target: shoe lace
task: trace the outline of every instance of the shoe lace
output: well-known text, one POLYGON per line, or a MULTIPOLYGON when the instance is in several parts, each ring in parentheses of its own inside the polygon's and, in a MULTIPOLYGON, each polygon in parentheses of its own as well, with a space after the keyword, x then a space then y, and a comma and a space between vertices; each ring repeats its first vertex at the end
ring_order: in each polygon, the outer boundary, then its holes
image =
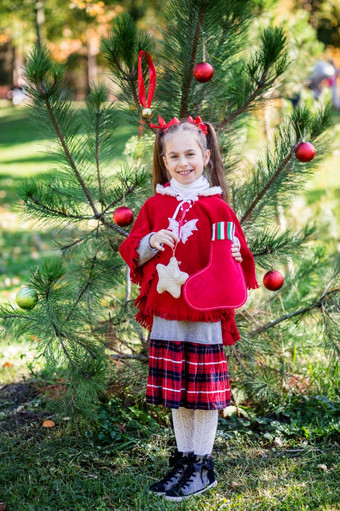
POLYGON ((182 467, 183 469, 183 460, 176 460, 173 467, 170 471, 162 480, 163 483, 172 482, 172 481, 178 473, 178 472, 182 467))
POLYGON ((191 481, 191 477, 193 476, 193 470, 194 460, 190 459, 189 458, 187 467, 185 468, 180 482, 178 483, 182 486, 181 487, 187 486, 191 481))
POLYGON ((203 459, 202 462, 198 463, 193 460, 190 460, 189 464, 185 471, 184 472, 180 483, 182 488, 183 488, 189 485, 193 482, 195 475, 196 472, 200 472, 201 481, 203 482, 203 469, 206 469, 207 471, 211 470, 211 464, 208 459, 203 459))

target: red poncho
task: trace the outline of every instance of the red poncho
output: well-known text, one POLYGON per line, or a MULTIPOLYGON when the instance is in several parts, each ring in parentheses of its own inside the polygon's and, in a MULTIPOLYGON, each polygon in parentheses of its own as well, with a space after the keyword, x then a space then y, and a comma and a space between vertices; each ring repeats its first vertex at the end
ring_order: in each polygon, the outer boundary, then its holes
MULTIPOLYGON (((130 268, 131 281, 140 286, 140 292, 135 304, 139 310, 136 316, 137 321, 143 326, 151 330, 154 315, 168 320, 189 321, 201 321, 212 322, 221 321, 223 344, 234 344, 240 337, 234 319, 234 309, 221 309, 210 311, 200 311, 194 310, 188 306, 183 297, 183 293, 177 299, 167 292, 160 294, 156 290, 158 279, 156 268, 157 263, 167 265, 172 255, 172 249, 164 244, 165 249, 142 266, 137 268, 139 256, 137 250, 141 239, 149 233, 169 228, 169 220, 173 215, 179 203, 175 196, 157 194, 146 201, 136 219, 129 236, 121 245, 119 249, 121 255, 130 268)), ((201 196, 195 201, 185 217, 186 222, 197 218, 197 228, 185 243, 178 243, 176 251, 176 258, 180 263, 180 269, 190 275, 204 268, 209 263, 209 251, 211 239, 212 224, 224 221, 234 222, 236 227, 235 233, 241 244, 240 251, 243 259, 242 266, 248 289, 254 289, 259 287, 256 279, 254 259, 248 247, 240 224, 234 212, 222 199, 221 195, 201 196)))

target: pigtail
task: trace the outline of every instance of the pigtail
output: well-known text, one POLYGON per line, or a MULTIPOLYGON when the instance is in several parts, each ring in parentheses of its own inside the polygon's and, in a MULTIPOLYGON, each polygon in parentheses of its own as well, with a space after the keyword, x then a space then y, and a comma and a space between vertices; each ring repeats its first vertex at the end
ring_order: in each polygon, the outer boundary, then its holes
POLYGON ((168 173, 163 160, 163 141, 162 143, 163 133, 161 132, 157 132, 154 146, 153 159, 153 183, 154 193, 156 193, 156 185, 159 184, 163 185, 169 181, 168 173))
POLYGON ((222 197, 225 202, 230 203, 229 197, 229 193, 227 184, 225 176, 224 168, 216 134, 216 133, 213 127, 210 123, 204 122, 205 126, 206 126, 208 131, 207 136, 207 146, 210 151, 210 157, 209 161, 207 165, 209 172, 210 181, 212 186, 220 186, 222 190, 222 197))

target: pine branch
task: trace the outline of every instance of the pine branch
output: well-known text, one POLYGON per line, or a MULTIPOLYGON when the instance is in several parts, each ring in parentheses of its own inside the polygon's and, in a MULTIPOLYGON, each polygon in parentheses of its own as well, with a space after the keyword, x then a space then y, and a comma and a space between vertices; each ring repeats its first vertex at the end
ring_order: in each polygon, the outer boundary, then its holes
POLYGON ((302 315, 316 308, 322 308, 324 305, 325 298, 328 298, 330 295, 338 293, 340 290, 340 288, 336 288, 326 293, 327 294, 323 293, 322 297, 308 306, 280 317, 275 320, 264 325, 249 333, 249 337, 253 337, 257 335, 282 322, 297 316, 302 315))
POLYGON ((199 10, 197 23, 194 38, 192 47, 190 63, 187 72, 185 81, 183 83, 182 94, 182 98, 180 112, 180 117, 182 118, 186 116, 187 114, 190 87, 192 82, 193 76, 193 71, 196 58, 199 39, 200 31, 202 30, 202 26, 205 13, 202 5, 199 10))
POLYGON ((288 205, 288 197, 292 197, 300 188, 301 183, 309 176, 313 167, 317 166, 325 147, 325 137, 320 136, 320 124, 326 128, 329 121, 328 108, 322 109, 318 113, 314 114, 304 106, 300 106, 292 114, 290 118, 280 124, 273 141, 273 149, 267 148, 265 156, 259 159, 254 169, 252 180, 239 186, 237 201, 241 223, 245 222, 256 214, 257 223, 262 218, 268 222, 268 216, 276 206, 279 201, 288 205), (311 142, 317 141, 317 156, 311 163, 299 163, 293 154, 297 145, 301 141, 302 133, 311 142), (314 137, 315 132, 318 138, 314 137))
POLYGON ((264 71, 258 85, 258 86, 255 90, 248 98, 240 108, 227 118, 216 126, 216 130, 219 131, 227 125, 231 123, 234 119, 243 113, 247 111, 248 108, 251 104, 261 93, 265 86, 271 85, 266 82, 269 70, 268 69, 264 71))
POLYGON ((60 247, 61 252, 62 251, 65 251, 86 240, 86 239, 91 237, 95 230, 96 232, 97 228, 96 226, 93 230, 88 233, 82 238, 78 239, 71 243, 67 245, 60 247))
POLYGON ((134 359, 138 360, 147 361, 148 359, 147 355, 137 354, 123 354, 123 353, 120 355, 109 355, 109 358, 119 361, 123 361, 126 359, 134 359))
POLYGON ((121 228, 117 226, 117 225, 107 221, 104 217, 101 217, 100 220, 102 224, 109 228, 118 232, 126 237, 128 237, 130 233, 121 228))
POLYGON ((52 281, 47 281, 49 282, 44 281, 43 275, 40 276, 41 283, 45 286, 45 290, 47 314, 49 319, 50 325, 51 325, 56 336, 67 359, 73 368, 77 371, 79 371, 79 369, 73 360, 66 347, 62 338, 63 334, 60 332, 59 328, 55 322, 53 315, 50 310, 50 301, 51 287, 52 281))
POLYGON ((260 231, 255 230, 248 236, 248 243, 251 248, 251 251, 254 257, 260 266, 265 269, 271 269, 273 264, 273 258, 272 254, 275 254, 275 261, 285 263, 287 259, 287 253, 292 255, 298 251, 303 244, 313 239, 316 232, 316 228, 315 224, 307 224, 301 231, 292 233, 290 228, 282 232, 277 228, 273 229, 267 228, 259 230, 260 231))
POLYGON ((101 178, 100 172, 99 157, 99 130, 100 112, 96 112, 95 127, 95 154, 96 166, 98 183, 99 191, 100 201, 102 205, 102 210, 105 206, 105 202, 103 196, 101 178))
MULTIPOLYGON (((137 90, 134 78, 130 78, 129 81, 130 81, 130 85, 134 101, 134 102, 139 112, 141 118, 142 116, 142 108, 137 94, 137 90)), ((149 127, 150 121, 146 121, 149 127)))
MULTIPOLYGON (((286 47, 287 45, 286 36, 283 30, 277 27, 269 27, 263 31, 261 38, 261 45, 256 53, 245 66, 245 75, 242 70, 239 80, 241 85, 243 85, 247 94, 251 93, 239 108, 226 119, 216 126, 218 131, 231 122, 237 117, 248 110, 253 102, 267 91, 273 88, 278 79, 287 69, 289 64, 288 60, 286 47), (257 86, 253 92, 248 90, 250 85, 249 80, 257 86)), ((237 87, 233 88, 237 91, 237 87)))
POLYGON ((15 314, 7 314, 3 316, 0 316, 2 320, 13 319, 23 319, 34 320, 34 318, 30 316, 27 316, 15 314))
MULTIPOLYGON (((126 359, 129 358, 133 358, 143 360, 142 357, 142 356, 137 357, 137 355, 135 356, 127 356, 121 355, 123 356, 118 355, 114 356, 115 355, 110 355, 111 360, 116 360, 124 364, 128 367, 134 371, 132 372, 139 374, 140 377, 144 378, 145 375, 140 371, 136 369, 137 368, 128 363, 126 359)), ((146 356, 145 361, 147 360, 147 357, 146 356)))
POLYGON ((264 187, 261 191, 257 196, 248 209, 242 217, 240 221, 241 225, 249 220, 252 212, 263 197, 275 181, 291 160, 293 157, 295 149, 299 143, 297 141, 293 146, 290 152, 280 165, 264 187))
POLYGON ((140 116, 142 116, 142 108, 139 101, 137 91, 135 84, 136 70, 132 70, 127 74, 122 68, 116 56, 114 51, 112 50, 107 46, 106 45, 108 55, 110 55, 115 65, 119 71, 121 75, 121 79, 122 79, 129 83, 133 97, 134 102, 139 112, 140 116))
POLYGON ((69 354, 65 346, 61 336, 53 321, 51 321, 51 323, 55 331, 55 333, 59 341, 63 351, 66 357, 72 366, 72 367, 78 371, 79 371, 79 369, 72 359, 72 358, 69 354))
MULTIPOLYGON (((330 327, 328 324, 326 316, 328 316, 331 321, 332 321, 332 319, 326 310, 324 304, 322 304, 321 307, 321 311, 323 316, 324 322, 326 328, 327 334, 332 343, 332 347, 340 359, 340 349, 337 344, 335 340, 330 327)), ((338 328, 338 325, 336 325, 336 328, 338 328)))
POLYGON ((114 20, 110 37, 102 39, 106 57, 114 73, 114 79, 120 86, 126 97, 128 103, 131 104, 131 95, 141 118, 142 108, 139 102, 137 90, 137 69, 136 65, 138 56, 140 50, 148 51, 150 48, 150 36, 138 30, 135 22, 131 16, 127 13, 123 13, 114 20))
MULTIPOLYGON (((66 321, 69 321, 73 313, 81 299, 84 294, 91 284, 92 286, 93 280, 91 277, 86 283, 80 292, 73 306, 66 319, 66 321)), ((94 256, 91 261, 91 267, 90 265, 89 275, 90 275, 94 268, 96 262, 98 250, 97 250, 94 256)))
POLYGON ((66 211, 62 211, 56 210, 47 206, 47 205, 43 204, 31 194, 29 192, 27 195, 30 199, 31 201, 42 209, 57 216, 61 216, 65 218, 71 218, 79 220, 88 220, 96 218, 96 216, 89 216, 91 217, 85 216, 68 214, 66 211))
MULTIPOLYGON (((50 316, 50 321, 53 328, 56 336, 59 341, 63 351, 66 357, 74 369, 76 369, 79 373, 80 369, 77 365, 76 365, 68 351, 63 340, 63 337, 67 338, 66 337, 65 335, 61 333, 58 327, 52 318, 50 316)), ((96 361, 97 357, 92 351, 88 345, 87 347, 84 343, 73 337, 70 337, 69 340, 76 343, 77 344, 83 349, 88 352, 91 357, 96 361)), ((71 318, 69 317, 65 320, 67 321, 71 318)), ((46 347, 45 352, 47 348, 48 347, 46 347)), ((72 313, 74 310, 73 308, 72 313)))
POLYGON ((86 346, 86 340, 84 339, 79 340, 73 337, 69 337, 69 340, 79 345, 83 349, 89 353, 89 354, 93 360, 97 360, 97 356, 91 349, 87 344, 86 346))
POLYGON ((47 91, 44 84, 43 80, 39 83, 35 76, 35 82, 37 87, 44 102, 51 121, 56 132, 63 149, 68 162, 73 170, 78 181, 81 186, 86 197, 96 217, 100 216, 99 215, 92 198, 91 194, 87 188, 85 183, 79 172, 73 159, 71 155, 56 118, 54 114, 52 106, 49 100, 49 95, 53 90, 56 84, 57 78, 57 74, 50 89, 47 91))
MULTIPOLYGON (((113 201, 106 207, 102 213, 103 216, 108 210, 109 210, 117 204, 121 202, 123 198, 123 194, 113 201)), ((136 182, 132 187, 128 186, 127 187, 126 192, 124 192, 124 196, 126 197, 126 196, 131 194, 140 186, 140 182, 136 182)))

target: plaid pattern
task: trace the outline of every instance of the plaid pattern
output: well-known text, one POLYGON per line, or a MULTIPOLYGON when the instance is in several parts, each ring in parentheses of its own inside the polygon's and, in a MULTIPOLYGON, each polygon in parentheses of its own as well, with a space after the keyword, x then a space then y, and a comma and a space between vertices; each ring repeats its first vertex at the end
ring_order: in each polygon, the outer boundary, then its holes
POLYGON ((171 408, 183 407, 193 409, 201 409, 205 410, 222 409, 230 405, 230 389, 227 365, 222 344, 208 345, 188 342, 156 340, 151 339, 149 355, 149 372, 146 395, 146 401, 150 404, 161 405, 171 408))

